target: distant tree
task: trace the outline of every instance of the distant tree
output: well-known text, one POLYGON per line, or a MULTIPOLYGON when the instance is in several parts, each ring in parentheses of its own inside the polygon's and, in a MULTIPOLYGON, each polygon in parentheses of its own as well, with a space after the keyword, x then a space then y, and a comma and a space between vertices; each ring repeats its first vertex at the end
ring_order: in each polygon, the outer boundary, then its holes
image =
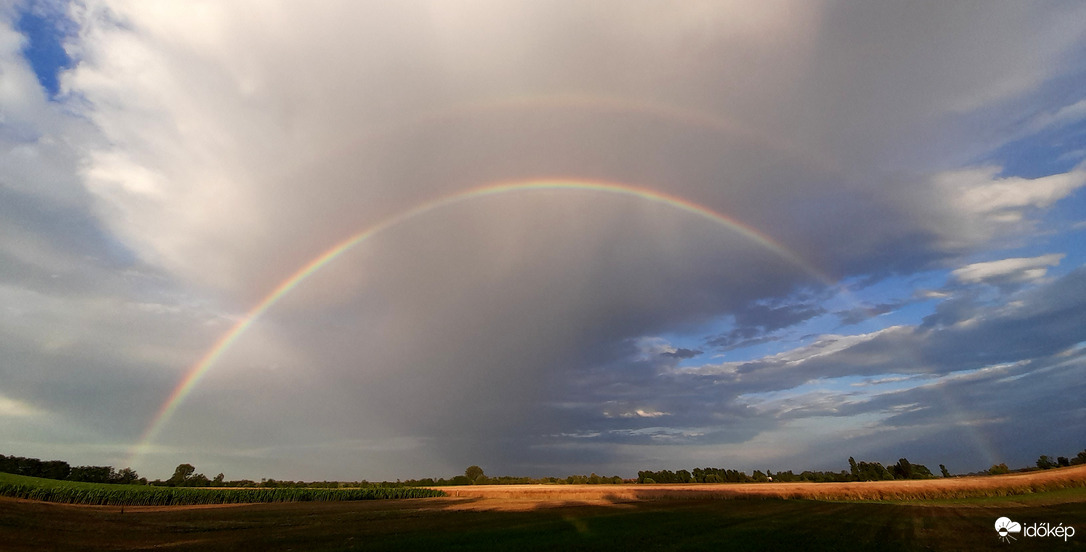
POLYGON ((187 464, 180 464, 175 470, 174 474, 167 480, 166 484, 169 486, 184 486, 184 483, 192 476, 195 471, 194 465, 187 464))
POLYGON ((932 473, 926 466, 919 464, 912 464, 905 458, 900 458, 898 463, 891 467, 890 470, 895 479, 926 479, 935 477, 932 473))
POLYGON ((63 461, 47 461, 42 463, 41 469, 42 469, 41 477, 52 479, 61 480, 66 479, 70 473, 70 467, 68 463, 63 461))
POLYGON ((935 477, 933 473, 925 465, 919 464, 912 464, 912 479, 929 479, 935 477))
POLYGON ((939 466, 941 471, 942 477, 947 478, 951 477, 951 476, 944 464, 940 464, 939 466))
POLYGON ((1041 469, 1048 469, 1052 468, 1057 467, 1057 463, 1052 461, 1047 455, 1041 455, 1036 463, 1037 467, 1041 469))
POLYGON ((42 460, 35 458, 29 458, 19 457, 17 460, 18 470, 16 473, 32 477, 42 477, 42 460))
POLYGON ((1065 467, 1070 466, 1069 459, 1066 457, 1061 456, 1057 458, 1057 462, 1058 466, 1065 467))
POLYGON ((854 458, 850 456, 848 460, 850 466, 850 470, 852 477, 856 479, 860 479, 860 474, 859 469, 857 463, 854 458))
POLYGON ((784 471, 778 471, 774 477, 775 481, 782 482, 794 482, 799 480, 798 476, 795 475, 792 470, 788 470, 784 471))
POLYGON ((894 475, 885 467, 880 462, 868 462, 862 461, 857 463, 857 473, 856 480, 863 481, 873 481, 894 479, 894 475))
POLYGON ((1084 450, 1078 453, 1077 453, 1076 457, 1071 459, 1070 462, 1071 465, 1075 465, 1086 464, 1086 450, 1084 450))
POLYGON ((473 465, 466 468, 464 475, 472 482, 476 481, 480 476, 484 476, 484 470, 480 467, 476 465, 473 465))
POLYGON ((139 478, 138 474, 134 470, 129 467, 127 467, 117 472, 111 474, 109 482, 119 484, 133 484, 138 482, 139 478))
POLYGON ((212 486, 220 487, 224 485, 224 474, 222 473, 218 473, 220 474, 216 475, 212 482, 212 486))
POLYGON ((764 482, 768 481, 766 474, 759 470, 755 470, 752 474, 753 480, 757 482, 764 482))
POLYGON ((67 480, 96 483, 105 483, 110 482, 111 477, 115 476, 113 468, 109 466, 78 466, 71 469, 67 480))
POLYGON ((911 479, 913 475, 913 471, 911 463, 905 458, 900 458, 897 464, 896 464, 890 468, 891 473, 893 473, 895 479, 911 479))
POLYGON ((1001 464, 996 464, 990 467, 988 471, 989 475, 998 475, 1005 474, 1009 473, 1009 467, 1004 463, 999 463, 1001 464))

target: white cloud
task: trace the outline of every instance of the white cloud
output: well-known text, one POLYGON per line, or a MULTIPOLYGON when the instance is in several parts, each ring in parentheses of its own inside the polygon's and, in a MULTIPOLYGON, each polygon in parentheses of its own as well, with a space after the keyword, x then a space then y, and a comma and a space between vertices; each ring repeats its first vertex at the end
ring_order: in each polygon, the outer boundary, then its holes
POLYGON ((953 295, 949 292, 940 290, 919 290, 914 296, 924 299, 944 299, 953 295))
POLYGON ((814 359, 834 355, 861 344, 890 335, 896 334, 909 333, 910 329, 903 326, 892 326, 864 334, 850 335, 822 335, 814 342, 808 345, 767 357, 763 360, 771 362, 782 362, 788 365, 798 365, 814 359))
POLYGON ((1022 282, 1040 279, 1047 274, 1047 267, 1058 265, 1066 254, 1050 254, 1027 258, 1010 258, 994 261, 974 263, 954 270, 951 274, 960 281, 967 283, 974 283, 988 281, 1011 282, 1022 282))
POLYGON ((1086 98, 1069 105, 1064 106, 1052 112, 1043 113, 1035 117, 1029 124, 1025 125, 1025 129, 1031 133, 1039 132, 1049 128, 1062 126, 1080 121, 1086 118, 1086 98))
POLYGON ((603 410, 603 416, 607 418, 654 418, 672 415, 668 412, 663 412, 648 406, 647 408, 638 408, 630 410, 620 410, 616 411, 612 409, 603 410))
POLYGON ((20 52, 26 39, 0 18, 0 89, 0 164, 3 168, 0 178, 0 186, 33 196, 43 198, 60 205, 78 205, 86 201, 81 184, 76 174, 79 147, 93 141, 96 135, 93 129, 86 121, 71 117, 63 105, 49 101, 29 64, 20 52))
POLYGON ((1031 207, 1041 208, 1050 206, 1086 183, 1086 170, 1079 170, 1032 179, 1017 177, 997 177, 1000 167, 982 167, 940 174, 935 179, 936 185, 948 189, 959 207, 968 214, 995 215, 1003 212, 1031 207))
POLYGON ((954 252, 984 244, 993 238, 1011 236, 1017 238, 1029 233, 1036 220, 1037 210, 1049 207, 1086 184, 1086 169, 1079 168, 1067 172, 1037 178, 1007 177, 998 176, 1002 168, 993 165, 942 172, 932 178, 932 195, 926 199, 933 204, 922 208, 918 215, 926 220, 930 229, 938 232, 942 239, 942 246, 954 252))

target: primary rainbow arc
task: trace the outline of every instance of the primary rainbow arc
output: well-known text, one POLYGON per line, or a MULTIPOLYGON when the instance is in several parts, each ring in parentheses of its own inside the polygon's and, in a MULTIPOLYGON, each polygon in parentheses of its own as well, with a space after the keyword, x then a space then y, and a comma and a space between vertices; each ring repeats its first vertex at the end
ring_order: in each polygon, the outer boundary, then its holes
POLYGON ((343 254, 363 242, 386 230, 432 211, 474 199, 503 194, 547 190, 563 190, 606 193, 639 198, 648 201, 669 206, 713 222, 739 234, 766 248, 830 286, 836 286, 834 281, 795 253, 768 236, 745 223, 683 198, 647 188, 611 182, 576 180, 532 180, 490 184, 443 196, 389 217, 341 241, 313 259, 288 277, 253 307, 212 346, 187 372, 157 412, 130 455, 130 462, 144 453, 187 396, 191 393, 219 358, 252 326, 255 321, 298 285, 343 254))

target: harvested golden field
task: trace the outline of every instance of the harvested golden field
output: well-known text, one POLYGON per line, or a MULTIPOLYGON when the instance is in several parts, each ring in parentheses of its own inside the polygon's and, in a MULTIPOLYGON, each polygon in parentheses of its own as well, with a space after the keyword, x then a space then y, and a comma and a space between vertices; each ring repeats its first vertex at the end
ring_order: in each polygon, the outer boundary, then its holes
POLYGON ((607 503, 669 499, 723 499, 768 498, 829 500, 917 500, 1021 495, 1074 487, 1086 487, 1086 465, 1065 468, 992 476, 838 483, 810 483, 677 484, 573 485, 478 485, 440 488, 454 498, 506 499, 522 505, 537 503, 559 503, 571 501, 590 503, 607 503))

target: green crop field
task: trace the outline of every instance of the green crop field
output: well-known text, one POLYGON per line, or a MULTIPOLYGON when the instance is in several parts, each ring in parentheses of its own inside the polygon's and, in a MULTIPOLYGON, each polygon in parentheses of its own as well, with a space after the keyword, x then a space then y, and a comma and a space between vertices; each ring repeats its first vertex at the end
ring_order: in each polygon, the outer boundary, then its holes
POLYGON ((341 489, 306 488, 186 488, 156 487, 141 485, 117 485, 60 481, 0 473, 0 496, 59 503, 89 505, 164 506, 280 502, 347 501, 383 499, 418 498, 444 496, 444 492, 423 488, 363 488, 341 489))

